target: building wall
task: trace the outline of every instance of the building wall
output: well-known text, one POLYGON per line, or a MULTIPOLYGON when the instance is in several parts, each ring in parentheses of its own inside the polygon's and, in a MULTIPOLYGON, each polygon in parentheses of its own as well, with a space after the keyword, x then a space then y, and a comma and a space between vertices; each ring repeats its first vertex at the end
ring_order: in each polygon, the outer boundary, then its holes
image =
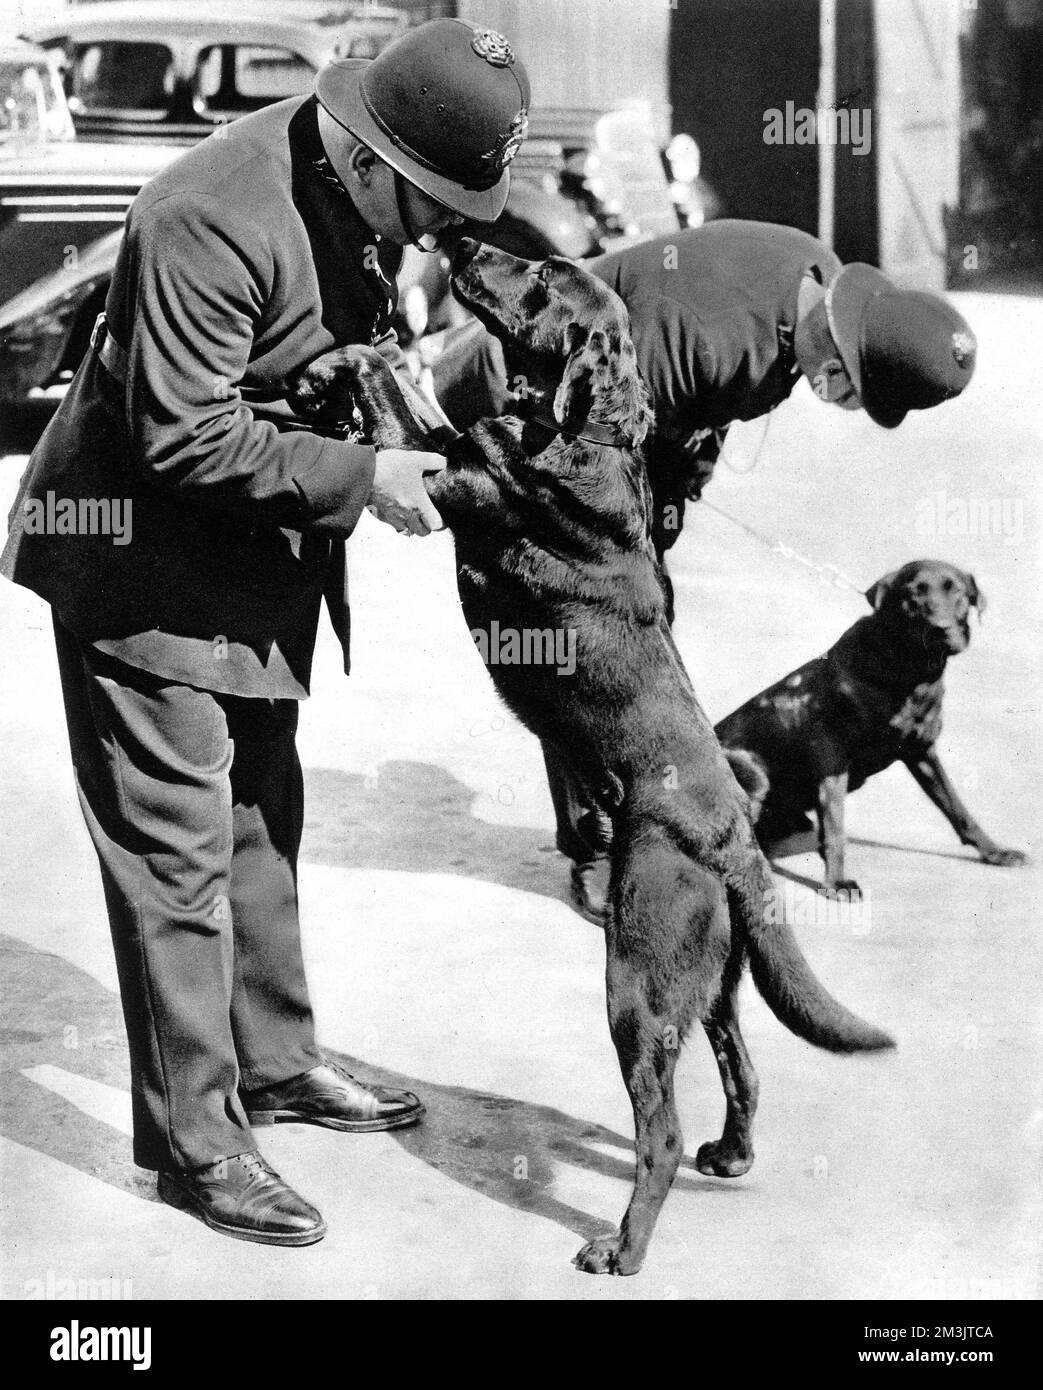
POLYGON ((957 206, 959 191, 960 107, 959 53, 958 48, 961 0, 875 0, 877 41, 877 115, 874 148, 879 189, 878 203, 879 257, 882 268, 901 282, 942 289, 946 279, 946 239, 944 209, 957 206))
POLYGON ((605 110, 626 102, 649 101, 664 145, 669 137, 670 117, 666 75, 670 22, 673 12, 666 0, 458 0, 458 16, 500 30, 515 44, 521 56, 533 55, 529 67, 533 85, 533 109, 570 108, 605 110))

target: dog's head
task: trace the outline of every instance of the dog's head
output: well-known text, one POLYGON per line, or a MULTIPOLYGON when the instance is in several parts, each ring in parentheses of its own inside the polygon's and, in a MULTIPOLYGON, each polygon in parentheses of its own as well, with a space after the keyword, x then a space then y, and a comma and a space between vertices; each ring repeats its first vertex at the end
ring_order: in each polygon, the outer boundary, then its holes
POLYGON ((541 262, 527 261, 465 237, 455 257, 452 283, 455 294, 503 344, 510 380, 520 377, 539 394, 553 395, 553 415, 560 425, 579 429, 589 417, 614 426, 633 448, 641 443, 653 421, 648 395, 639 374, 626 308, 614 292, 588 272, 564 258, 553 256, 541 262))
POLYGON ((973 605, 981 615, 985 608, 985 599, 973 575, 945 562, 934 560, 918 560, 909 563, 877 580, 867 592, 866 597, 874 609, 891 629, 922 644, 932 654, 955 654, 965 650, 970 641, 969 610, 973 605))

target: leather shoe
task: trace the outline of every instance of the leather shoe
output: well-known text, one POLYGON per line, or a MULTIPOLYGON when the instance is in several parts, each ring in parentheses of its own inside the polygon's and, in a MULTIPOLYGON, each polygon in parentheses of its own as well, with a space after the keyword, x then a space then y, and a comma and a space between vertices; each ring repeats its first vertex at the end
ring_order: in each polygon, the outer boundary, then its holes
POLYGON ((607 899, 609 860, 605 858, 582 863, 572 863, 570 875, 569 902, 571 906, 587 920, 603 928, 606 924, 608 912, 607 899))
POLYGON ((252 1127, 286 1122, 309 1123, 347 1132, 368 1132, 390 1130, 414 1124, 424 1115, 426 1109, 415 1094, 361 1082, 336 1063, 327 1062, 284 1082, 244 1095, 244 1104, 252 1127))
POLYGON ((303 1246, 319 1242, 327 1232, 326 1224, 318 1211, 284 1182, 257 1151, 248 1151, 195 1171, 161 1171, 158 1175, 157 1193, 166 1204, 195 1214, 212 1229, 234 1238, 272 1245, 303 1246))

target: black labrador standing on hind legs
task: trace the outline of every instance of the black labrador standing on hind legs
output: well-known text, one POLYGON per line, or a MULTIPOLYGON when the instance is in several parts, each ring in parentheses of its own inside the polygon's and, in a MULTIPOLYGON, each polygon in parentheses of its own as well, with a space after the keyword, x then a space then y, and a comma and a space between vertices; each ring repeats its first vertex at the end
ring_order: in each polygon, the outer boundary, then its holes
MULTIPOLYGON (((611 290, 566 260, 531 263, 464 241, 454 271, 455 292, 505 344, 509 365, 532 385, 525 415, 482 420, 446 448, 448 468, 430 481, 431 496, 454 534, 460 598, 470 631, 560 629, 576 633, 574 674, 564 675, 548 665, 494 665, 489 669, 504 700, 534 733, 566 752, 573 770, 611 806, 613 833, 606 972, 609 1024, 636 1120, 635 1188, 618 1232, 586 1244, 575 1259, 580 1270, 631 1275, 641 1266, 657 1216, 682 1158, 682 1139, 672 1091, 679 1044, 695 1019, 703 1024, 717 1059, 727 1100, 723 1136, 699 1148, 696 1165, 707 1176, 734 1177, 750 1169, 757 1082, 739 1030, 735 996, 747 954, 757 986, 781 1022, 808 1042, 839 1052, 890 1047, 892 1040, 839 1005, 815 979, 789 926, 765 911, 774 883, 754 838, 747 805, 681 664, 664 618, 664 598, 648 530, 648 483, 637 451, 651 419, 622 303, 611 290)), ((366 434, 382 449, 429 444, 384 360, 372 350, 349 348, 319 358, 296 385, 297 408, 319 420, 346 419, 357 405, 366 434)))
POLYGON ((847 794, 896 761, 903 762, 932 801, 946 816, 962 843, 973 846, 987 864, 1008 866, 1026 863, 1025 853, 997 845, 967 812, 941 762, 935 745, 941 731, 943 676, 948 657, 964 652, 970 641, 969 609, 984 610, 984 599, 973 576, 941 561, 918 559, 876 581, 866 593, 874 612, 852 625, 825 655, 816 658, 760 693, 715 726, 736 775, 751 799, 758 838, 766 853, 776 856, 811 848, 811 810, 818 810, 818 846, 826 867, 822 891, 830 896, 859 894, 858 884, 845 876, 844 800, 847 794))

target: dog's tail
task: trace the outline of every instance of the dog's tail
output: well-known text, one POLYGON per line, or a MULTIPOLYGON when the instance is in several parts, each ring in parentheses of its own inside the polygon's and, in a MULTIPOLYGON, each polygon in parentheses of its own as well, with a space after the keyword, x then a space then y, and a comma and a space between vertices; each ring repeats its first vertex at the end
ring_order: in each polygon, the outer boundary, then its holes
POLYGON ((742 748, 725 748, 721 749, 734 777, 748 797, 752 823, 756 824, 765 800, 770 790, 770 780, 762 762, 754 753, 742 748))
POLYGON ((817 979, 801 951, 792 928, 779 910, 772 878, 765 859, 757 853, 758 866, 746 866, 739 877, 728 881, 729 905, 733 923, 740 928, 746 941, 754 983, 775 1015, 790 1031, 813 1045, 835 1052, 875 1051, 895 1046, 891 1036, 857 1016, 833 998, 817 979))

